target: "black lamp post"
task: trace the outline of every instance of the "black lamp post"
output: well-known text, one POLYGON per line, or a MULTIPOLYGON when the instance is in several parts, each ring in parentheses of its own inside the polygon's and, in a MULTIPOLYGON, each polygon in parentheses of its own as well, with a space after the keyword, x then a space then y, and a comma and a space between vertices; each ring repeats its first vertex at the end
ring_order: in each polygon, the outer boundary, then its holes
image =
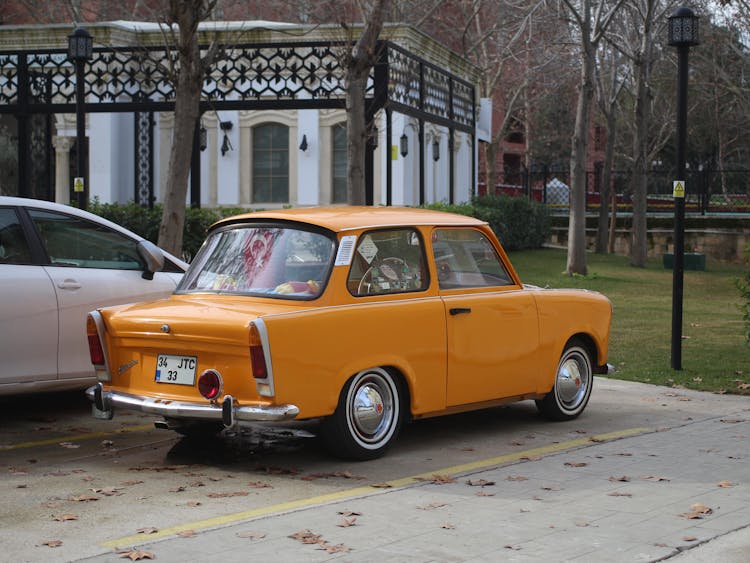
POLYGON ((673 191, 675 215, 674 224, 674 251, 672 319, 671 363, 672 370, 682 370, 683 283, 684 273, 684 238, 686 147, 688 68, 688 58, 689 48, 699 44, 698 31, 698 18, 689 7, 681 6, 668 19, 668 44, 677 48, 678 61, 677 108, 677 154, 676 171, 677 177, 674 182, 673 191))
POLYGON ((76 140, 77 152, 76 177, 74 181, 74 190, 79 208, 86 209, 86 190, 84 178, 85 156, 84 150, 85 138, 85 118, 84 113, 85 83, 85 63, 92 58, 93 40, 85 28, 77 27, 73 33, 68 36, 68 58, 75 63, 76 71, 76 140))

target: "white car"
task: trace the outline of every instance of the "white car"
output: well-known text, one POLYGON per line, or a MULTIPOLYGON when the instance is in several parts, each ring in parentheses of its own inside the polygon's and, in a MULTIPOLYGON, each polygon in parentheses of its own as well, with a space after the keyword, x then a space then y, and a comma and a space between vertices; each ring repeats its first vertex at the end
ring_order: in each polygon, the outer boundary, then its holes
POLYGON ((84 388, 97 382, 89 357, 86 330, 86 316, 89 311, 104 306, 165 298, 172 293, 187 267, 185 262, 167 253, 135 233, 93 214, 65 205, 25 198, 0 197, 0 395, 84 388))

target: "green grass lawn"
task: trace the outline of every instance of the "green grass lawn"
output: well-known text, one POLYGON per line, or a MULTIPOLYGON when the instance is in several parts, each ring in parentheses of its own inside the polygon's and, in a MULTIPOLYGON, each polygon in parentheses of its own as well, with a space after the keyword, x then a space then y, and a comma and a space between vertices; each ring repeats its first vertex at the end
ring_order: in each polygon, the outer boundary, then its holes
POLYGON ((743 266, 709 262, 706 272, 686 271, 684 277, 682 370, 676 371, 670 368, 672 304, 672 271, 664 269, 660 260, 650 260, 646 269, 630 267, 628 257, 588 254, 588 276, 565 276, 566 254, 565 250, 543 249, 510 253, 510 258, 523 282, 553 288, 574 287, 598 291, 608 296, 614 305, 609 360, 616 368, 615 378, 719 392, 750 394, 750 349, 745 341, 740 294, 734 282, 742 276, 743 266))

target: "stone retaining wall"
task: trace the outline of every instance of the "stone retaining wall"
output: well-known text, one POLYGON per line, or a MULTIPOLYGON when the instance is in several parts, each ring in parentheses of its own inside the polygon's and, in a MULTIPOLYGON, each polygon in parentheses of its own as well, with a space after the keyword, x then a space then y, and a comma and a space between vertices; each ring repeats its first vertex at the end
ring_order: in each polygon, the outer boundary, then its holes
MULTIPOLYGON (((706 253, 708 260, 729 261, 734 262, 743 260, 746 256, 746 249, 750 241, 750 229, 724 230, 685 230, 685 246, 686 252, 706 253)), ((648 229, 648 257, 660 258, 665 252, 673 252, 673 231, 666 229, 648 229)), ((631 239, 629 230, 616 230, 615 253, 619 255, 629 255, 631 239)), ((553 226, 547 243, 567 247, 568 231, 567 227, 561 227, 553 226)), ((587 248, 593 250, 595 246, 596 229, 587 229, 587 248)))

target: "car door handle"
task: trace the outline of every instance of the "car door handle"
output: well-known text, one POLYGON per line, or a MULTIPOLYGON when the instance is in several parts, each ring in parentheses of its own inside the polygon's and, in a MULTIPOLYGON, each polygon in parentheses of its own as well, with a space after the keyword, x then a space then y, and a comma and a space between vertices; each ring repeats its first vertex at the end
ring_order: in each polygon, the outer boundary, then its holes
POLYGON ((454 316, 460 314, 470 313, 471 312, 471 308, 450 308, 449 311, 450 315, 454 316))
POLYGON ((58 283, 58 288, 66 290, 75 290, 81 288, 81 284, 75 280, 71 279, 66 279, 58 283))

